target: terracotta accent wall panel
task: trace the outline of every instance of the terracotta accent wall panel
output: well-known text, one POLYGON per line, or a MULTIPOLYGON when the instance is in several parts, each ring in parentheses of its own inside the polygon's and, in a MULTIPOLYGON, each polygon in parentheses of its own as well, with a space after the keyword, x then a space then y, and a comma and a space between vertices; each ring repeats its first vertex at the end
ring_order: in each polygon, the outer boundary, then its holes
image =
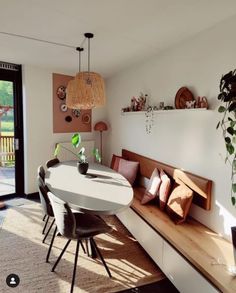
POLYGON ((76 131, 83 132, 91 132, 91 128, 92 112, 91 110, 81 110, 80 114, 78 118, 73 115, 73 109, 67 109, 64 113, 61 109, 62 104, 65 103, 65 99, 60 99, 57 94, 58 88, 61 86, 67 87, 68 82, 74 77, 72 76, 65 75, 53 73, 52 79, 53 83, 53 133, 61 133, 78 132, 76 131), (67 122, 65 118, 69 116, 71 117, 71 122, 67 122))

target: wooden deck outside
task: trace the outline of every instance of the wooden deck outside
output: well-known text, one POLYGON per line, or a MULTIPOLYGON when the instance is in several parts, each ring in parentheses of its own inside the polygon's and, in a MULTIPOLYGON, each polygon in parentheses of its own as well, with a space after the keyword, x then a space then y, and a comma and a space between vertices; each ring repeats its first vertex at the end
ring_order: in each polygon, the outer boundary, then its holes
POLYGON ((4 166, 9 165, 9 164, 14 165, 15 158, 14 143, 14 136, 10 135, 1 135, 0 133, 0 166, 4 166))

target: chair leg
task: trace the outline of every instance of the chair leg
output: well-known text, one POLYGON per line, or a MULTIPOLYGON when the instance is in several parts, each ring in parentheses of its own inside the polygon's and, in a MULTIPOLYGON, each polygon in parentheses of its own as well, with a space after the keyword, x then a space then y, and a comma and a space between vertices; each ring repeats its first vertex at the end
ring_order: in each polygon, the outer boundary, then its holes
POLYGON ((48 215, 43 229, 42 234, 46 233, 45 232, 45 230, 47 226, 49 218, 49 217, 48 215))
POLYGON ((112 277, 112 276, 108 267, 103 257, 102 256, 102 255, 99 249, 96 244, 95 240, 92 238, 90 238, 90 242, 94 247, 98 254, 107 272, 110 278, 112 277))
POLYGON ((77 240, 77 243, 75 257, 74 264, 73 275, 71 284, 71 288, 70 293, 73 293, 75 279, 77 264, 79 249, 79 244, 82 242, 79 240, 77 240))
POLYGON ((55 221, 55 218, 54 218, 46 234, 45 235, 43 240, 42 243, 44 243, 53 225, 55 221))
POLYGON ((97 253, 96 249, 92 243, 91 242, 92 237, 91 239, 90 237, 90 244, 91 252, 91 256, 93 259, 97 258, 97 253))
POLYGON ((50 245, 48 251, 46 258, 46 262, 50 261, 49 260, 51 250, 54 240, 57 230, 57 226, 56 226, 52 237, 50 245))
POLYGON ((66 244, 58 258, 56 262, 51 270, 51 272, 55 272, 53 271, 57 268, 56 267, 58 264, 66 249, 71 241, 71 239, 69 239, 66 244))
POLYGON ((42 220, 43 221, 45 221, 47 215, 45 214, 42 220))
POLYGON ((82 249, 85 255, 86 251, 82 242, 82 240, 80 240, 80 242, 82 249))
POLYGON ((86 251, 88 256, 90 256, 88 244, 88 239, 85 239, 86 251))

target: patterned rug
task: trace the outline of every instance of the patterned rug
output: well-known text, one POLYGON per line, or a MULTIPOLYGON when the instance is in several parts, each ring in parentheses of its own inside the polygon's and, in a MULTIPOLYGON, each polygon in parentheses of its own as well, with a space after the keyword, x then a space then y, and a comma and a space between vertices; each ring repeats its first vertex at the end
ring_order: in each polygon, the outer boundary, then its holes
MULTIPOLYGON (((48 293, 69 292, 72 275, 76 241, 72 241, 54 273, 50 272, 52 266, 66 243, 66 238, 56 236, 50 259, 50 263, 45 263, 45 259, 47 252, 51 235, 47 239, 45 244, 42 244, 42 236, 41 232, 43 227, 41 207, 38 203, 28 205, 25 205, 8 209, 0 233, 0 251, 1 255, 0 268, 0 292, 27 292, 32 293, 37 292, 48 293), (20 284, 15 288, 9 288, 6 284, 6 277, 11 273, 16 274, 20 277, 20 284)), ((112 226, 114 230, 108 234, 104 234, 94 237, 112 274, 112 278, 108 277, 104 267, 99 259, 93 259, 89 257, 80 249, 76 277, 74 292, 99 292, 104 293, 111 292, 115 292, 157 281, 163 279, 164 275, 115 216, 105 217, 106 222, 112 226)))

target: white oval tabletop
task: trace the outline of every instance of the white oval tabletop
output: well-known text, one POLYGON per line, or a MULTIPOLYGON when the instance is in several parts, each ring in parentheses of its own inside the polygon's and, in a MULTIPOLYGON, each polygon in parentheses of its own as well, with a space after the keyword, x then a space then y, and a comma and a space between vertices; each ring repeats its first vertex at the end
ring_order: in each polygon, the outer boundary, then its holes
POLYGON ((100 164, 90 163, 88 171, 86 175, 81 175, 78 171, 76 161, 68 161, 66 162, 62 162, 48 169, 45 180, 47 185, 54 194, 69 204, 71 208, 85 213, 102 214, 115 214, 127 208, 132 203, 133 197, 133 190, 130 184, 122 175, 107 167, 100 164))

